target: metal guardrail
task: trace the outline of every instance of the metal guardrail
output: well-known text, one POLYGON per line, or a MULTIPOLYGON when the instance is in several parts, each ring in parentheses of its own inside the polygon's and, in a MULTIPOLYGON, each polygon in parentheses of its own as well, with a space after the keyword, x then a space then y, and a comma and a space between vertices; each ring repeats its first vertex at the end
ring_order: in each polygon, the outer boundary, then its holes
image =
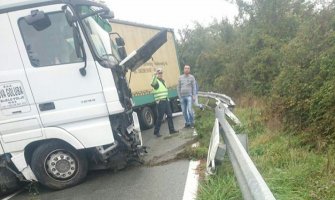
POLYGON ((217 154, 218 148, 220 144, 220 133, 224 140, 225 146, 224 150, 227 150, 229 158, 232 164, 234 171, 236 177, 244 199, 247 200, 275 200, 275 198, 259 172, 250 158, 245 149, 241 143, 237 135, 229 123, 226 118, 227 115, 234 123, 239 124, 241 123, 235 115, 230 111, 229 107, 235 106, 234 101, 229 97, 225 95, 209 92, 200 92, 197 94, 201 97, 204 97, 216 99, 216 105, 215 112, 216 118, 210 142, 210 146, 207 159, 207 171, 210 175, 214 172, 215 168, 215 155, 217 154), (220 125, 223 131, 220 131, 220 125))
POLYGON ((210 98, 212 98, 216 99, 229 106, 230 107, 235 107, 235 103, 229 96, 222 94, 211 92, 200 92, 199 90, 198 95, 199 96, 210 98))

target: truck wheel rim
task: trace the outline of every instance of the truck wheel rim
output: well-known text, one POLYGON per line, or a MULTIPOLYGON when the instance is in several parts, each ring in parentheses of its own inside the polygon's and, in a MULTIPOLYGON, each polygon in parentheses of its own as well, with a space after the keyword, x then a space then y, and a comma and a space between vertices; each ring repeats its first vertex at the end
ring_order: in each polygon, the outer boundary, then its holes
POLYGON ((145 118, 147 122, 149 125, 153 123, 153 118, 150 112, 145 112, 145 118))
POLYGON ((49 175, 53 178, 57 180, 68 180, 72 178, 76 174, 77 170, 77 164, 75 160, 71 154, 63 150, 58 150, 51 152, 47 157, 45 166, 47 174, 49 175))

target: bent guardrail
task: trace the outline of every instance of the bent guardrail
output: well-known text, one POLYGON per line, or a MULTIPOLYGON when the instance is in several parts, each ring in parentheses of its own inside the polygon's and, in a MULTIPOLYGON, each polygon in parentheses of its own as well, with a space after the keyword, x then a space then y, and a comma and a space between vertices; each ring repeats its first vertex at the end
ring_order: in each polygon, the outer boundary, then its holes
POLYGON ((215 169, 215 156, 217 152, 220 142, 220 132, 224 140, 225 148, 227 150, 229 158, 232 164, 234 171, 236 177, 244 199, 247 200, 275 200, 275 198, 261 175, 247 153, 246 149, 244 148, 235 132, 225 117, 228 116, 234 123, 239 124, 241 123, 237 117, 230 111, 229 107, 235 106, 234 101, 229 97, 225 95, 216 93, 208 92, 199 92, 199 97, 204 97, 216 99, 216 103, 215 114, 216 118, 211 138, 209 150, 207 160, 207 173, 212 174, 215 169), (223 131, 220 131, 220 126, 223 131))
POLYGON ((200 92, 199 90, 198 95, 199 96, 211 98, 217 99, 224 103, 230 107, 234 107, 235 106, 235 102, 231 99, 232 98, 226 95, 212 92, 200 92))

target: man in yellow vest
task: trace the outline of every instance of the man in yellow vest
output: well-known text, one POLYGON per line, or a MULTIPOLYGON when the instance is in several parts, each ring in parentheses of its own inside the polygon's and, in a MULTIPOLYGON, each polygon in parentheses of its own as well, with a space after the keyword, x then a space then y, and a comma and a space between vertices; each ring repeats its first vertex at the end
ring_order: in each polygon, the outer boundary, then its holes
POLYGON ((168 125, 170 134, 173 134, 178 132, 179 131, 175 130, 172 118, 172 114, 170 104, 168 97, 168 90, 162 77, 163 75, 163 71, 160 67, 159 69, 157 69, 155 74, 152 80, 151 85, 153 87, 153 91, 152 92, 154 96, 155 102, 156 100, 157 114, 157 119, 155 124, 154 133, 157 137, 161 137, 160 133, 159 133, 162 121, 164 114, 168 115, 167 116, 168 125))

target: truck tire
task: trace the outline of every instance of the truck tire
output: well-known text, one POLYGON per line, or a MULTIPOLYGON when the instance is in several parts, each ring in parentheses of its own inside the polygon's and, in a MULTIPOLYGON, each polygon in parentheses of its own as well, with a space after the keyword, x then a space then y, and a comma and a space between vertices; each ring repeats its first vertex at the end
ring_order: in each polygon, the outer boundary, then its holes
POLYGON ((87 175, 88 167, 87 158, 83 153, 78 151, 71 146, 67 144, 63 143, 59 141, 50 141, 39 146, 33 153, 31 163, 31 167, 38 181, 43 185, 49 188, 53 189, 58 190, 74 186, 82 182, 87 175))
POLYGON ((16 190, 20 188, 20 183, 17 177, 11 172, 7 169, 3 167, 0 167, 0 197, 4 195, 8 194, 15 191, 16 190))
POLYGON ((146 107, 143 108, 140 112, 140 120, 142 127, 143 130, 149 129, 153 127, 155 122, 155 116, 153 112, 152 108, 146 106, 146 107))

